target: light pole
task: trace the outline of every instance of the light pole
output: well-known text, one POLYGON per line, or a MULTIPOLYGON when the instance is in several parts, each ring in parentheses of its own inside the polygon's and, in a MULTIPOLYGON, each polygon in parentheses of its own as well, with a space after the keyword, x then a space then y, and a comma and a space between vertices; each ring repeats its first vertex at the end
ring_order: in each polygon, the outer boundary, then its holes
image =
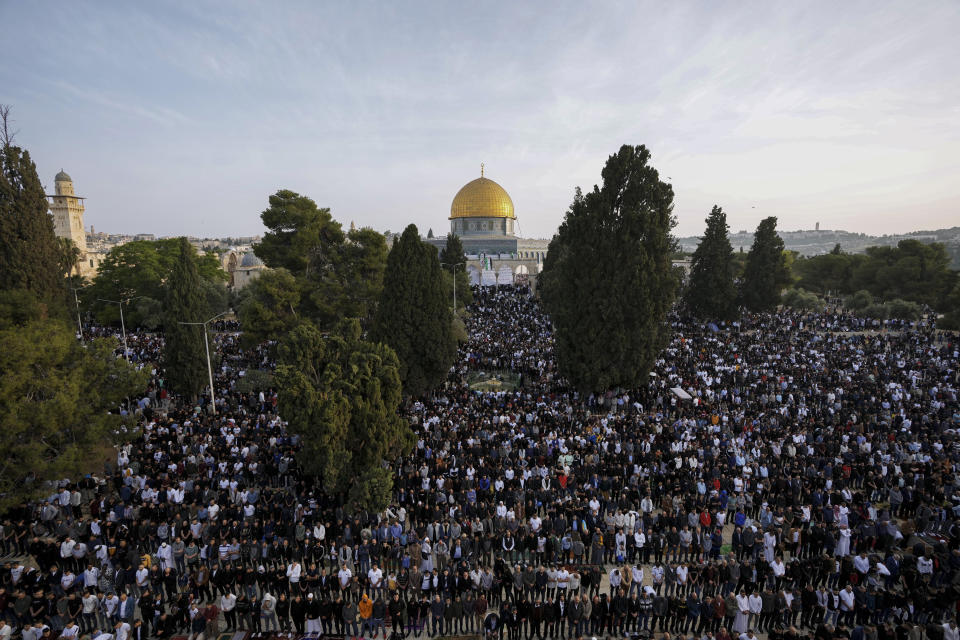
POLYGON ((207 324, 220 317, 225 315, 230 312, 225 311, 203 322, 179 322, 178 324, 182 325, 203 326, 204 332, 204 337, 210 389, 211 401, 210 401, 212 413, 216 415, 215 395, 209 346, 207 324))
POLYGON ((84 344, 83 330, 81 316, 79 306, 79 301, 77 291, 85 287, 71 287, 72 291, 74 292, 78 323, 79 335, 82 344, 84 344))
POLYGON ((451 271, 453 278, 453 311, 455 315, 457 311, 456 296, 456 277, 455 273, 458 266, 464 266, 464 262, 452 263, 445 263, 441 262, 440 264, 443 266, 450 266, 454 268, 451 271))
POLYGON ((120 309, 120 315, 125 359, 129 362, 126 334, 125 331, 125 325, 123 313, 123 306, 124 302, 129 303, 131 300, 139 298, 144 296, 135 296, 119 300, 114 300, 98 298, 98 300, 110 303, 118 304, 120 309))

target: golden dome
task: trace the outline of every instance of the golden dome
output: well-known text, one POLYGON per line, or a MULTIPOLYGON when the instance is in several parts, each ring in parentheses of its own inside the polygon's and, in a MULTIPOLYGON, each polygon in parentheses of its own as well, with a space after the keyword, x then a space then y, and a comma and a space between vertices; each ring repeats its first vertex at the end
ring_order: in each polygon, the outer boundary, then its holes
POLYGON ((459 218, 508 218, 515 219, 514 206, 508 193, 496 182, 482 176, 463 186, 456 195, 451 205, 450 219, 459 218))

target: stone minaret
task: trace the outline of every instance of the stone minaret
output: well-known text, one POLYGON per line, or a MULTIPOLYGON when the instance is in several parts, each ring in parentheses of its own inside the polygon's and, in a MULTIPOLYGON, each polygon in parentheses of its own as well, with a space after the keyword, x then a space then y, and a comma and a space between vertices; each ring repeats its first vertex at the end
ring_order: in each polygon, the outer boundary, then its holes
POLYGON ((84 211, 83 198, 75 195, 74 189, 71 177, 62 170, 55 177, 55 194, 47 196, 51 199, 49 207, 54 219, 55 231, 57 236, 71 239, 80 251, 81 259, 87 254, 86 235, 84 225, 84 211))

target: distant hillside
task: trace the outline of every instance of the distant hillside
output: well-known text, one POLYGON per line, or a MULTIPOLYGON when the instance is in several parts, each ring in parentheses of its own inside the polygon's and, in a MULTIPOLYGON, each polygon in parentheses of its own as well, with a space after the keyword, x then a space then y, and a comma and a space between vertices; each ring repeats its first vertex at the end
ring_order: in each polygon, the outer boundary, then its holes
MULTIPOLYGON (((850 253, 860 253, 870 246, 895 246, 900 240, 914 239, 929 243, 938 242, 943 243, 952 259, 952 267, 960 270, 960 226, 951 228, 928 231, 917 231, 906 234, 875 236, 838 230, 816 230, 780 231, 779 235, 783 240, 787 249, 795 251, 804 256, 811 256, 829 253, 839 243, 843 251, 850 253)), ((741 231, 730 234, 730 241, 735 251, 749 251, 753 241, 753 232, 741 231)), ((684 252, 694 252, 700 241, 700 237, 681 237, 678 241, 684 252)))

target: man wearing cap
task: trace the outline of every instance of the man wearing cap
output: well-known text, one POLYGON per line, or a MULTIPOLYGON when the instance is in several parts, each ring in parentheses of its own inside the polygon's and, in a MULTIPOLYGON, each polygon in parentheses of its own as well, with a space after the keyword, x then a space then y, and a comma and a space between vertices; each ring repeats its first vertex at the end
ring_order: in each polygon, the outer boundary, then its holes
POLYGON ((308 635, 315 634, 319 635, 321 631, 320 619, 321 607, 313 592, 308 592, 305 610, 306 616, 306 632, 308 635))

